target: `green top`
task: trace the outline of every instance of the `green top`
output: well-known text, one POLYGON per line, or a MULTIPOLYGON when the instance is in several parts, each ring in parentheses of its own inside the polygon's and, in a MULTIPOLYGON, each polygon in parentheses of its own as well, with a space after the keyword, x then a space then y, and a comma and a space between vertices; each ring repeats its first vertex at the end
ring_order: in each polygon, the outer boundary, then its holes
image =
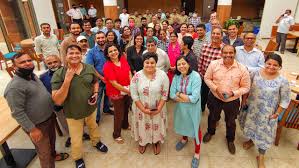
MULTIPOLYGON (((95 70, 91 65, 85 64, 83 62, 83 68, 80 74, 80 75, 75 74, 71 82, 69 89, 68 95, 63 104, 63 107, 66 118, 80 119, 84 118, 88 116, 93 112, 95 111, 96 105, 92 106, 88 104, 88 101, 89 97, 93 94, 93 84, 95 80, 96 82, 96 74, 95 70)), ((63 83, 67 69, 66 67, 61 67, 63 68, 58 69, 54 74, 51 81, 52 86, 52 90, 59 90, 63 83)))

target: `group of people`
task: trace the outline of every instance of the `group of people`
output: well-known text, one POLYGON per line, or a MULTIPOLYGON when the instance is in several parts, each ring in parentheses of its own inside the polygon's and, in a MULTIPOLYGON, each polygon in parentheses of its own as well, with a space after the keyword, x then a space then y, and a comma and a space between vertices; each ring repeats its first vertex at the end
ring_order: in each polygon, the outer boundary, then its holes
POLYGON ((83 20, 83 32, 78 22, 71 23, 69 29, 70 35, 59 44, 56 36, 50 33, 51 29, 49 24, 45 23, 41 24, 42 34, 35 39, 36 53, 43 58, 48 70, 45 74, 41 75, 41 82, 33 72, 34 65, 30 56, 25 53, 18 53, 13 58, 13 62, 16 69, 16 75, 7 86, 4 94, 12 111, 12 115, 30 137, 36 148, 40 161, 41 167, 55 167, 54 160, 64 160, 68 155, 55 153, 55 134, 54 123, 55 115, 64 114, 60 119, 65 120, 71 146, 71 155, 76 164, 76 168, 84 168, 82 145, 82 139, 90 139, 93 146, 98 150, 104 153, 108 152, 108 147, 101 141, 98 126, 102 121, 101 112, 115 116, 112 136, 116 143, 123 144, 125 140, 122 135, 122 130, 131 130, 132 136, 139 144, 138 149, 142 155, 151 143, 155 156, 161 152, 161 146, 166 140, 168 123, 166 102, 170 100, 175 101, 174 116, 174 131, 181 136, 175 147, 178 152, 187 145, 189 137, 194 139, 195 149, 191 164, 192 168, 198 168, 200 157, 200 146, 202 142, 208 143, 214 135, 223 109, 225 116, 227 146, 230 154, 235 154, 236 149, 234 144, 236 127, 236 120, 239 114, 239 121, 244 134, 249 140, 242 145, 246 150, 255 145, 258 149, 259 153, 257 160, 259 168, 264 168, 264 154, 272 145, 276 131, 277 123, 277 118, 288 105, 290 101, 290 92, 288 81, 278 73, 282 66, 282 58, 276 54, 271 54, 265 58, 263 54, 255 45, 256 36, 252 33, 246 33, 241 39, 238 35, 238 24, 234 21, 228 27, 225 35, 214 12, 207 24, 180 23, 178 27, 164 19, 160 24, 153 15, 149 24, 146 18, 141 18, 142 27, 135 26, 135 18, 131 17, 127 18, 129 26, 123 24, 121 19, 113 20, 109 18, 96 20, 97 27, 92 28, 90 20, 83 20), (209 110, 207 131, 202 138, 201 126, 201 114, 206 111, 206 105, 209 110), (84 124, 88 127, 89 136, 83 132, 84 124), (131 123, 129 123, 129 116, 130 106, 132 113, 131 123), (112 105, 114 110, 109 109, 112 105))

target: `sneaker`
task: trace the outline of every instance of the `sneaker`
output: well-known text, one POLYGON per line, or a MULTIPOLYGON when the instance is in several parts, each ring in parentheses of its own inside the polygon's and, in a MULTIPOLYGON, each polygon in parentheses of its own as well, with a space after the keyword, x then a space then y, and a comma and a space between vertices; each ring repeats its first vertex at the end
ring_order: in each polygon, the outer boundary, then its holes
POLYGON ((203 138, 203 142, 206 143, 210 141, 212 137, 212 135, 207 132, 204 136, 203 138))
POLYGON ((198 168, 199 166, 199 159, 198 159, 195 157, 193 157, 191 164, 191 168, 198 168))
POLYGON ((97 146, 93 146, 96 148, 100 151, 104 153, 108 152, 108 150, 107 146, 100 141, 95 145, 97 146))
POLYGON ((88 134, 84 132, 83 134, 83 138, 82 136, 83 140, 90 140, 90 138, 89 134, 88 134))
POLYGON ((227 142, 229 152, 232 154, 235 154, 236 149, 234 143, 235 142, 227 142))
POLYGON ((79 159, 75 161, 76 165, 76 168, 85 168, 85 164, 83 159, 79 159))
POLYGON ((71 145, 71 139, 72 138, 68 137, 65 143, 65 147, 70 147, 71 145))
POLYGON ((188 142, 187 140, 184 144, 181 140, 176 144, 176 151, 179 151, 183 149, 187 143, 188 142))

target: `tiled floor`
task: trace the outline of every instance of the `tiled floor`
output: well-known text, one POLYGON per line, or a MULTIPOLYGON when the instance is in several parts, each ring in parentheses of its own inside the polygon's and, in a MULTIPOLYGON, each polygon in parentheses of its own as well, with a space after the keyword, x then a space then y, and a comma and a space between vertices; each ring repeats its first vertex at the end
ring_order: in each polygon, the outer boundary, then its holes
MULTIPOLYGON (((112 168, 135 168, 139 167, 152 168, 185 168, 190 167, 191 160, 193 155, 194 145, 192 141, 180 152, 175 151, 175 145, 180 136, 174 133, 172 123, 174 103, 170 100, 167 104, 169 121, 168 133, 166 142, 162 146, 162 152, 157 156, 153 154, 152 146, 148 146, 146 151, 142 156, 137 149, 138 145, 131 137, 129 131, 123 131, 122 134, 126 142, 121 145, 114 142, 112 137, 113 121, 113 117, 108 115, 104 115, 100 128, 102 140, 109 148, 109 152, 105 154, 97 152, 88 141, 84 143, 84 159, 88 168, 97 168, 101 167, 112 168)), ((245 140, 238 126, 237 128, 235 144, 237 149, 235 156, 228 153, 225 138, 225 123, 222 117, 219 125, 216 134, 210 142, 201 146, 201 151, 200 168, 257 168, 256 160, 257 152, 255 148, 246 151, 242 149, 242 144, 245 140)), ((278 147, 274 146, 267 152, 266 159, 266 168, 299 168, 299 151, 295 149, 299 141, 299 131, 290 129, 284 129, 282 135, 280 143, 278 147)), ((34 148, 29 139, 22 130, 18 130, 8 141, 10 148, 34 148)), ((291 72, 295 71, 299 73, 299 57, 287 52, 283 56, 283 70, 291 72)), ((3 95, 3 91, 6 85, 9 80, 9 76, 4 71, 0 71, 0 94, 3 95)), ((70 149, 64 147, 65 137, 57 137, 56 148, 58 152, 70 152, 70 149)), ((57 168, 74 168, 74 162, 70 159, 60 162, 56 162, 57 168)), ((205 112, 202 117, 201 126, 203 133, 206 132, 208 112, 205 112)), ((28 167, 31 168, 36 168, 40 167, 38 158, 35 158, 28 167)))

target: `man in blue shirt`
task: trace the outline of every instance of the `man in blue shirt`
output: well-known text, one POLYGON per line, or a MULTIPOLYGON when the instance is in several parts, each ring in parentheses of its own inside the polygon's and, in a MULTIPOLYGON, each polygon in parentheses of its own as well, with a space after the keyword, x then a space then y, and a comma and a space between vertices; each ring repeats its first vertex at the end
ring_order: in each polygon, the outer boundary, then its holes
POLYGON ((96 34, 95 39, 95 40, 97 44, 87 53, 86 59, 86 63, 94 66, 97 72, 97 75, 100 80, 99 81, 100 88, 99 89, 97 107, 97 111, 96 122, 99 123, 101 116, 101 100, 104 93, 104 101, 103 108, 103 112, 106 113, 113 115, 114 114, 112 110, 110 110, 109 105, 109 100, 105 93, 105 83, 106 83, 105 79, 103 75, 103 68, 106 61, 104 54, 104 50, 106 41, 106 38, 104 32, 100 31, 96 34))
POLYGON ((111 18, 107 18, 105 21, 106 27, 101 30, 106 34, 109 30, 111 30, 116 33, 118 44, 120 43, 121 37, 120 32, 117 30, 112 27, 114 27, 113 20, 111 18))

